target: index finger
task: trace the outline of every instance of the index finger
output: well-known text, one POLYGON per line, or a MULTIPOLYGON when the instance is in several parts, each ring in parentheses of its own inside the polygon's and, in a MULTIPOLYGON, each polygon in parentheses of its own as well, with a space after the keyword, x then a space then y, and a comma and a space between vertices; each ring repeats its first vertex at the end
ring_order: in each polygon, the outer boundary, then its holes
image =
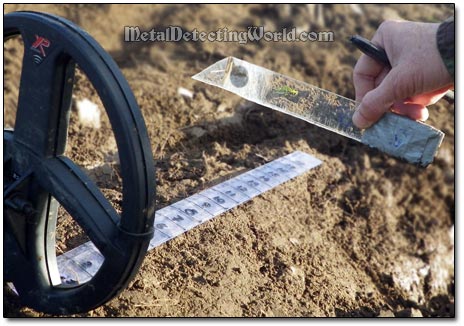
POLYGON ((355 88, 356 101, 360 102, 365 95, 367 93, 376 87, 376 79, 381 73, 384 69, 386 67, 368 56, 363 54, 358 60, 354 68, 353 75, 353 80, 355 88))

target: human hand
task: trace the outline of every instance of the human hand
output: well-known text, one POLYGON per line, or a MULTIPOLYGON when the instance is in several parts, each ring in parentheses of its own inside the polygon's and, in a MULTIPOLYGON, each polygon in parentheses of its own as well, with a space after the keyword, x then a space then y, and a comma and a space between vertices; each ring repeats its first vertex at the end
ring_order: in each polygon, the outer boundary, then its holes
POLYGON ((379 120, 386 111, 391 110, 396 113, 405 115, 415 120, 425 121, 428 117, 428 110, 425 106, 436 103, 449 89, 454 87, 452 78, 448 72, 438 51, 436 35, 440 24, 419 23, 404 21, 387 21, 382 23, 373 38, 371 42, 385 49, 392 67, 386 67, 366 55, 362 55, 355 66, 353 76, 356 94, 356 100, 360 103, 357 110, 353 116, 353 123, 360 128, 367 128, 379 120))

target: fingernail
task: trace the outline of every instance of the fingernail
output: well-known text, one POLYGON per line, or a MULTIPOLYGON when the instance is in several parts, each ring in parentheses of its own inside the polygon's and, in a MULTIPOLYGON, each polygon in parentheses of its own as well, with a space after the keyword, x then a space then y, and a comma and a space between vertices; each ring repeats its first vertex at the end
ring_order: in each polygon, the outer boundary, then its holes
POLYGON ((360 113, 359 110, 359 106, 358 108, 355 112, 352 118, 353 123, 359 128, 361 129, 365 129, 371 126, 372 123, 364 118, 360 113))

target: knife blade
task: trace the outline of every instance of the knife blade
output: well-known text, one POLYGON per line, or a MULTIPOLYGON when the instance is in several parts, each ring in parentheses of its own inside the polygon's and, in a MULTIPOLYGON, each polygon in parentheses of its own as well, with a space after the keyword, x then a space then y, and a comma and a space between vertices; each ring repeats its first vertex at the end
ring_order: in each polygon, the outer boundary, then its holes
POLYGON ((366 130, 358 129, 352 122, 352 117, 358 105, 355 101, 312 85, 233 57, 229 57, 216 62, 191 78, 229 91, 257 104, 282 112, 355 140, 386 153, 411 163, 426 166, 431 163, 444 137, 444 133, 426 124, 392 113, 386 113, 381 120, 366 130))

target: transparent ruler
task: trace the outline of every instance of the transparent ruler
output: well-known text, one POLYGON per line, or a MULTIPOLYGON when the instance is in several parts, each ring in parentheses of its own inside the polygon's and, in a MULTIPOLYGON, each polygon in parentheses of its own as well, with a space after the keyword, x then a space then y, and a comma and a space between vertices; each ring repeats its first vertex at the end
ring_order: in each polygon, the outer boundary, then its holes
POLYGON ((352 118, 357 106, 355 101, 306 83, 250 63, 233 57, 228 57, 213 64, 193 77, 195 79, 203 82, 229 91, 253 102, 293 116, 355 140, 412 163, 425 166, 431 163, 445 135, 440 131, 428 125, 391 113, 386 113, 379 122, 364 131, 353 125, 352 118))
MULTIPOLYGON (((210 188, 156 211, 154 227, 155 231, 148 250, 150 250, 215 217, 293 178, 306 172, 322 163, 319 159, 305 153, 296 151, 210 188)), ((92 242, 88 242, 57 257, 58 266, 63 284, 81 284, 89 280, 96 274, 104 259, 92 242)))

